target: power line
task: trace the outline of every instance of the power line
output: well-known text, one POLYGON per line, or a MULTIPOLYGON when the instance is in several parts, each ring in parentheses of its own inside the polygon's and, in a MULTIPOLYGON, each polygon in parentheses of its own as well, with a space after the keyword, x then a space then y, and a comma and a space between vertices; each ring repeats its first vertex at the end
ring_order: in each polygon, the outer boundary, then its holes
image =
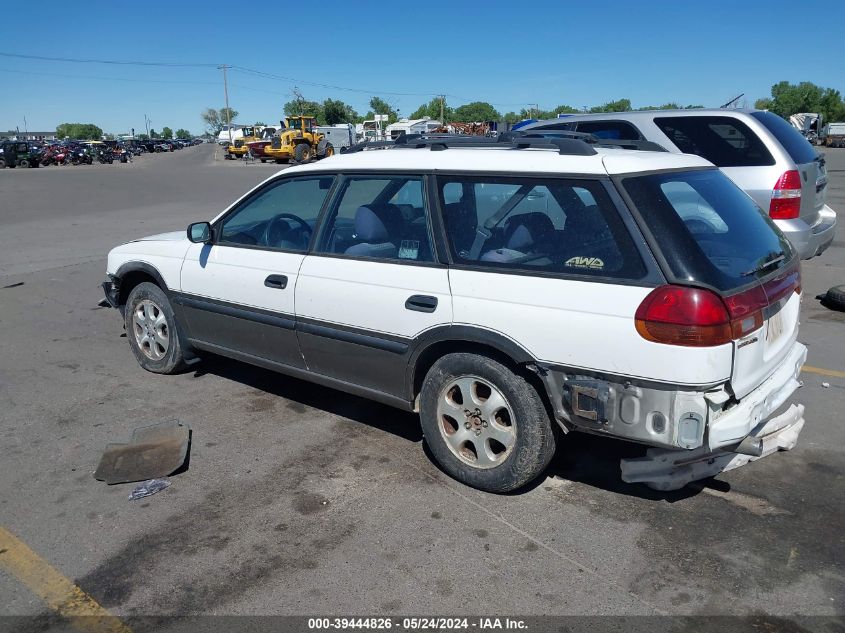
POLYGON ((53 57, 29 55, 13 53, 0 52, 0 56, 44 61, 53 61, 77 63, 91 63, 115 65, 128 65, 143 66, 166 67, 202 67, 215 68, 220 64, 196 63, 149 62, 143 61, 127 61, 113 60, 91 59, 59 57, 53 57))
POLYGON ((433 95, 433 93, 417 93, 399 92, 346 87, 330 84, 309 81, 265 72, 239 66, 231 66, 233 70, 251 74, 269 79, 310 86, 367 94, 375 94, 395 96, 420 96, 424 97, 433 95))
MULTIPOLYGON (((229 69, 258 77, 295 84, 356 93, 360 94, 415 97, 445 97, 467 103, 477 100, 450 94, 444 95, 432 92, 404 92, 355 88, 305 80, 297 78, 275 74, 240 66, 228 66, 229 69)), ((222 64, 204 63, 185 63, 115 60, 88 58, 55 57, 4 52, 0 52, 0 57, 4 57, 43 61, 151 67, 190 68, 211 68, 220 69, 222 64)), ((199 82, 155 80, 149 80, 76 76, 82 78, 121 81, 132 81, 154 83, 190 83, 198 85, 215 85, 211 82, 199 82)), ((502 107, 521 106, 523 103, 499 103, 487 102, 492 105, 502 107)), ((24 71, 5 70, 5 72, 20 72, 27 75, 24 71)), ((28 74, 36 74, 49 75, 49 73, 32 72, 28 74)), ((261 90, 253 88, 247 88, 251 90, 261 90)))
POLYGON ((218 86, 219 82, 184 81, 180 80, 133 79, 129 78, 80 75, 61 73, 56 73, 33 71, 24 71, 2 68, 0 68, 0 72, 28 75, 35 75, 57 77, 69 79, 87 79, 141 83, 183 84, 198 85, 211 85, 218 86))

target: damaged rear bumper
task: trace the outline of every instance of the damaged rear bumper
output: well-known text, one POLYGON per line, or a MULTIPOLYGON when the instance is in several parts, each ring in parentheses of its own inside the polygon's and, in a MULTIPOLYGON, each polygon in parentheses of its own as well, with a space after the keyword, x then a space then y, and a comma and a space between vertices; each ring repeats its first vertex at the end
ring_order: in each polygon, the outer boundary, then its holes
POLYGON ((622 480, 629 483, 644 483, 655 490, 668 491, 680 489, 693 481, 714 476, 722 472, 731 470, 781 450, 790 450, 796 445, 798 436, 804 424, 804 406, 793 404, 784 413, 761 424, 734 448, 738 448, 740 444, 756 446, 758 455, 740 454, 727 447, 713 451, 705 446, 691 451, 650 448, 645 457, 621 460, 622 480))

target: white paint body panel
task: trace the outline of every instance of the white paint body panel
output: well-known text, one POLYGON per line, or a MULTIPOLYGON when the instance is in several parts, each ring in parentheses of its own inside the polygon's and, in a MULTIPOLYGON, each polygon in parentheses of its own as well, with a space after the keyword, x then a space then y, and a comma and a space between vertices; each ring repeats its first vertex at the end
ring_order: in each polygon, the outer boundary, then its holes
POLYGON ((148 264, 159 271, 165 283, 169 289, 178 291, 180 287, 180 273, 184 256, 191 244, 183 231, 180 239, 170 238, 160 240, 149 238, 127 243, 114 248, 108 253, 107 273, 115 274, 122 265, 129 262, 140 262, 148 264))
POLYGON ((733 349, 731 344, 710 348, 682 348, 645 341, 636 331, 634 320, 636 309, 651 289, 639 287, 486 272, 450 270, 455 322, 480 326, 504 334, 519 344, 540 361, 576 368, 684 385, 707 385, 723 382, 730 379, 733 349))
POLYGON ((291 315, 295 312, 294 298, 298 272, 305 255, 217 245, 192 244, 186 255, 181 274, 181 290, 186 293, 279 312, 291 315), (270 275, 284 275, 288 277, 287 289, 267 288, 263 281, 270 275))
POLYGON ((452 307, 447 268, 395 264, 382 261, 368 261, 308 255, 302 265, 296 291, 297 316, 318 319, 336 324, 356 327, 411 338, 434 326, 452 323, 452 307), (436 311, 429 313, 405 309, 405 302, 411 295, 426 295, 438 298, 436 311))

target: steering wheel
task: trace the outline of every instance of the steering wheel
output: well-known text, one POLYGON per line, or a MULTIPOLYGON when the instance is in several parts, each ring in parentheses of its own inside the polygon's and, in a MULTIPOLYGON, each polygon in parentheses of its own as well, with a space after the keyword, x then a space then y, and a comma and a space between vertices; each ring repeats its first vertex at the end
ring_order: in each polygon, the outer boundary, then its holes
POLYGON ((304 248, 307 247, 308 242, 313 231, 312 227, 303 219, 295 215, 288 213, 281 213, 269 220, 263 234, 263 243, 268 246, 280 247, 283 241, 295 242, 300 240, 305 243, 300 247, 304 248), (297 227, 292 228, 288 225, 282 226, 280 220, 290 220, 297 224, 297 227), (294 233, 290 237, 288 233, 294 233))

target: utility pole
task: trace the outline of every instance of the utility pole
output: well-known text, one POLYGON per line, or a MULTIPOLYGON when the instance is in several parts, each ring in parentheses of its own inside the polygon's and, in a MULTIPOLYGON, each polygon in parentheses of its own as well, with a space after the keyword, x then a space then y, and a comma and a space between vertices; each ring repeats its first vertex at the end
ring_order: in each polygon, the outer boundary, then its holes
POLYGON ((217 67, 223 70, 224 87, 225 103, 227 120, 227 124, 229 139, 229 143, 232 144, 232 139, 231 120, 228 96, 227 74, 227 70, 228 66, 224 64, 223 66, 217 67))
POLYGON ((150 137, 149 132, 149 119, 148 119, 146 114, 144 114, 145 125, 147 138, 149 140, 150 137))
POLYGON ((440 95, 440 121, 442 125, 445 125, 446 123, 444 118, 445 116, 444 112, 445 108, 445 95, 440 95))

